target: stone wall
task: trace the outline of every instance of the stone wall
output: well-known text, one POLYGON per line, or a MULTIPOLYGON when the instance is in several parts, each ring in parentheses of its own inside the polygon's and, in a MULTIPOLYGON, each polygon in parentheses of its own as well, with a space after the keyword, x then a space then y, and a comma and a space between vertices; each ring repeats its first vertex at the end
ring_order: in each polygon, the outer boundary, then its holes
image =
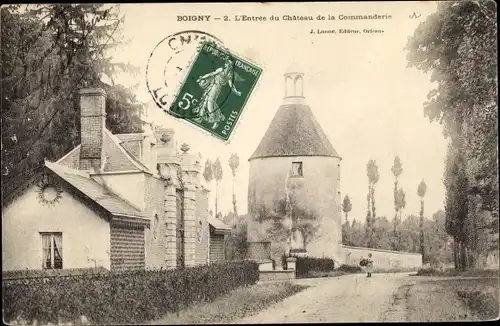
POLYGON ((295 279, 296 275, 295 270, 281 270, 279 271, 259 271, 259 281, 269 281, 282 280, 286 280, 295 279))
POLYGON ((209 242, 210 238, 209 233, 209 224, 207 220, 208 214, 208 191, 200 187, 199 187, 196 193, 196 230, 197 234, 196 241, 196 246, 195 261, 196 265, 203 265, 209 263, 209 242))
POLYGON ((362 258, 367 258, 369 253, 371 253, 375 269, 416 269, 422 268, 422 255, 417 253, 399 252, 379 249, 343 246, 345 257, 343 263, 347 265, 352 265, 359 266, 359 263, 362 258))
POLYGON ((144 185, 145 193, 146 214, 151 218, 150 228, 147 228, 145 232, 146 246, 146 267, 149 269, 153 269, 166 268, 165 255, 166 241, 167 225, 164 206, 164 182, 159 177, 153 176, 146 176, 144 185))

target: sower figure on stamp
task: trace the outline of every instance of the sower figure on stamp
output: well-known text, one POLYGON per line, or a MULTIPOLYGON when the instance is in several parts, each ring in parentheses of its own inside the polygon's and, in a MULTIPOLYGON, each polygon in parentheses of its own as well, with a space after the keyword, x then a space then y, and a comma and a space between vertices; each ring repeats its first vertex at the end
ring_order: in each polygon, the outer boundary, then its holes
POLYGON ((241 96, 241 92, 237 90, 233 82, 233 75, 234 77, 234 81, 245 81, 233 70, 233 60, 229 58, 225 62, 224 67, 219 68, 212 72, 202 76, 197 79, 197 82, 203 90, 203 94, 197 106, 193 108, 193 113, 199 113, 199 117, 193 120, 199 123, 205 121, 209 123, 213 123, 212 128, 213 129, 217 128, 219 122, 224 121, 225 118, 220 109, 217 101, 223 87, 228 83, 232 92, 238 96, 241 96))

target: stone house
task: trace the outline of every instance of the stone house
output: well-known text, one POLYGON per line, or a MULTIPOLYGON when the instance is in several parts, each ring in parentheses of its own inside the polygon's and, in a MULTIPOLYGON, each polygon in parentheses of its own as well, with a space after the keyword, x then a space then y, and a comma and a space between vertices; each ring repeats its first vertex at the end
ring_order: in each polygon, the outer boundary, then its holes
POLYGON ((179 154, 172 129, 157 128, 134 134, 112 134, 105 126, 105 92, 100 89, 82 89, 80 93, 81 125, 81 144, 56 162, 45 161, 44 170, 7 198, 2 205, 2 254, 3 271, 53 269, 70 269, 102 267, 108 270, 120 270, 188 267, 224 259, 220 252, 221 242, 223 247, 224 236, 231 228, 208 215, 208 190, 201 175, 200 155, 189 154, 189 145, 183 145, 179 154))

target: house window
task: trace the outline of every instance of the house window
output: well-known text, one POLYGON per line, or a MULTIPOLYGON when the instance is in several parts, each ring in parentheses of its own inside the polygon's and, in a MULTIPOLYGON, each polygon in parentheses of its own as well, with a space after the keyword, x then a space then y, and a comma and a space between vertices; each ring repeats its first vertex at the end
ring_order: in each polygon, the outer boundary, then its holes
POLYGON ((337 175, 337 179, 340 180, 340 164, 338 164, 338 168, 337 173, 338 171, 337 175))
POLYGON ((292 165, 292 176, 297 177, 302 177, 303 175, 303 163, 301 162, 293 162, 292 165))
POLYGON ((58 232, 59 233, 41 233, 42 241, 43 263, 43 269, 63 269, 62 241, 62 233, 58 232))

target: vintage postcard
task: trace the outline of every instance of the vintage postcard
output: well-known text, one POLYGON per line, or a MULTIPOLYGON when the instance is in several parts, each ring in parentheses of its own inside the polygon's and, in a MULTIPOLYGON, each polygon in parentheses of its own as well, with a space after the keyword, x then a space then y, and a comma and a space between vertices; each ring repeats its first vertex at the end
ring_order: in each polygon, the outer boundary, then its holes
POLYGON ((497 3, 487 0, 456 1, 371 2, 316 2, 69 4, 6 5, 1 7, 2 93, 2 251, 3 321, 15 325, 175 324, 268 323, 425 322, 497 320, 499 315, 499 276, 497 3))

